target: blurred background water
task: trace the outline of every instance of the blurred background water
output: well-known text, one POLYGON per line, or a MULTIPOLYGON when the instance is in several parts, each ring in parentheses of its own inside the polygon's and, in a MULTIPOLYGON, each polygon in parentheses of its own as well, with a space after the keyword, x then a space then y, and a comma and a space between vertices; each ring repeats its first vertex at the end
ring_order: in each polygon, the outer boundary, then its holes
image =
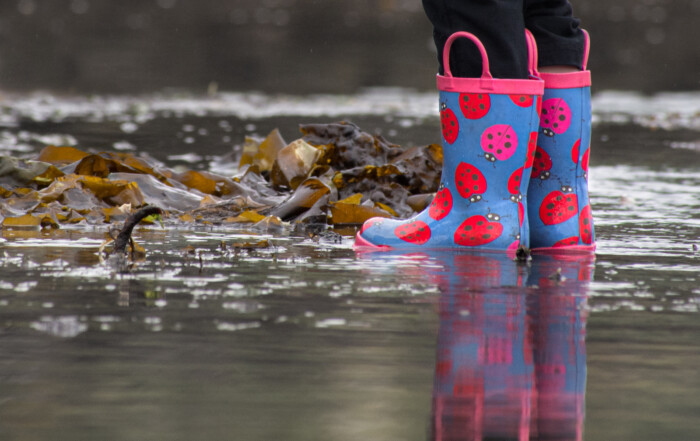
MULTIPOLYGON (((420 0, 281 0, 139 0, 6 0, 0 3, 0 89, 23 90, 47 89, 59 92, 98 93, 143 93, 172 88, 205 91, 213 82, 222 90, 256 90, 299 94, 312 93, 353 93, 365 87, 386 86, 433 90, 436 65, 430 25, 424 15, 420 0)), ((694 90, 699 86, 700 46, 694 43, 696 23, 700 13, 699 0, 624 0, 616 2, 593 0, 572 2, 575 12, 592 36, 591 68, 596 90, 616 89, 650 92, 665 90, 694 90)))

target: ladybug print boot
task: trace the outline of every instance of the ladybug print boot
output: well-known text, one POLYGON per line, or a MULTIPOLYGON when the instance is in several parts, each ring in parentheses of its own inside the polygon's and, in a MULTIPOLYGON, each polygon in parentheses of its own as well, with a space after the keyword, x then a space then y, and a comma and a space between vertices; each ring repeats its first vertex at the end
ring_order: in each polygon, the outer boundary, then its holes
POLYGON ((568 73, 539 73, 540 77, 546 82, 541 111, 540 126, 527 196, 528 215, 530 226, 530 242, 533 250, 542 252, 551 251, 580 251, 589 252, 595 250, 593 222, 588 192, 588 168, 590 148, 591 115, 590 92, 590 71, 586 70, 589 44, 588 34, 586 33, 586 47, 583 71, 568 73))
MULTIPOLYGON (((492 78, 485 49, 475 36, 466 32, 457 32, 448 39, 444 51, 445 76, 438 75, 437 81, 440 92, 440 115, 443 139, 443 168, 439 190, 428 208, 411 219, 404 220, 370 219, 363 226, 356 238, 356 246, 380 248, 450 248, 512 250, 530 246, 526 202, 526 195, 536 146, 538 117, 537 104, 543 93, 543 82, 537 78, 513 80, 492 78), (480 50, 483 62, 482 78, 457 78, 452 76, 449 66, 449 51, 454 40, 461 37, 470 39, 480 50)), ((531 71, 534 71, 535 56, 531 56, 531 71)))

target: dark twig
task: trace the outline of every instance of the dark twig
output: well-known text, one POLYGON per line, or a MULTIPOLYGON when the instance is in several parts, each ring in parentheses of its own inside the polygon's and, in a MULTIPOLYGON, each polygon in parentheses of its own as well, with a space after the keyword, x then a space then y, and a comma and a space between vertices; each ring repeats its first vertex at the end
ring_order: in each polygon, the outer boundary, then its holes
POLYGON ((160 208, 153 206, 149 206, 139 210, 128 218, 125 223, 114 242, 113 254, 119 253, 122 254, 126 252, 126 248, 129 243, 133 229, 140 221, 146 217, 157 214, 161 214, 164 212, 160 208))

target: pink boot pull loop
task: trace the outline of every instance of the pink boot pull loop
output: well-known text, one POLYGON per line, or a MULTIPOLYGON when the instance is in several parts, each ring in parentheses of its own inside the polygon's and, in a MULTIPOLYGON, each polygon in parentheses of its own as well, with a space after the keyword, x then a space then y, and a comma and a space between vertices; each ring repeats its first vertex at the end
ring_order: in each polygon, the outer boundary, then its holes
POLYGON ((528 68, 529 74, 531 78, 539 78, 538 63, 538 54, 536 42, 533 34, 527 29, 525 30, 528 55, 528 68))
POLYGON ((465 31, 459 31, 461 32, 456 32, 449 37, 445 44, 443 52, 443 64, 446 77, 452 77, 452 75, 449 62, 451 46, 456 39, 461 37, 470 39, 477 47, 480 53, 482 60, 482 73, 481 80, 492 80, 493 78, 489 69, 489 60, 485 48, 479 39, 474 35, 465 31))
POLYGON ((523 94, 542 95, 544 87, 543 83, 537 78, 537 49, 533 37, 527 36, 528 62, 528 67, 531 79, 494 79, 490 71, 489 59, 485 48, 481 41, 473 34, 465 31, 454 32, 447 40, 443 50, 443 63, 444 75, 437 75, 438 89, 442 91, 458 91, 469 90, 475 93, 523 94), (479 51, 482 59, 482 74, 480 78, 470 78, 454 77, 449 64, 451 47, 457 38, 466 38, 473 42, 479 51))
POLYGON ((582 70, 585 71, 587 70, 587 65, 589 56, 590 48, 590 38, 588 33, 586 30, 582 30, 584 34, 585 38, 584 58, 583 59, 582 70))

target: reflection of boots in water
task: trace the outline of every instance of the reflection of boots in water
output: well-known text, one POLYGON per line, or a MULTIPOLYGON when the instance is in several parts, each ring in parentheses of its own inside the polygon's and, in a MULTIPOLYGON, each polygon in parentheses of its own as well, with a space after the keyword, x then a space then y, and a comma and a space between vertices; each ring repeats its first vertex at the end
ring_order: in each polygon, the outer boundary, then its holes
POLYGON ((593 256, 538 256, 533 260, 527 288, 521 286, 525 279, 512 262, 489 255, 467 256, 452 259, 444 256, 445 270, 441 279, 440 322, 433 400, 432 440, 531 439, 580 440, 582 432, 585 384, 585 306, 587 283, 591 276, 593 256))
POLYGON ((449 60, 450 48, 454 40, 461 37, 471 40, 480 51, 483 62, 482 78, 456 78, 450 73, 449 62, 445 62, 445 76, 438 75, 443 142, 443 167, 440 187, 430 207, 409 220, 369 219, 363 226, 356 239, 356 246, 388 248, 452 248, 505 250, 529 246, 529 232, 526 214, 526 194, 534 152, 538 119, 537 104, 544 88, 540 79, 492 79, 485 50, 476 36, 465 32, 458 32, 450 37, 444 47, 445 61, 449 60))
POLYGON ((589 43, 588 35, 585 31, 586 45, 582 71, 563 73, 539 73, 545 84, 537 146, 528 192, 527 203, 531 234, 531 248, 544 250, 555 248, 582 251, 592 251, 595 247, 593 220, 588 192, 588 170, 591 139, 591 122, 590 71, 586 71, 589 43))
POLYGON ((485 255, 460 255, 446 258, 445 276, 440 283, 442 293, 439 304, 440 322, 433 400, 432 438, 436 440, 526 439, 530 430, 530 413, 534 380, 534 369, 526 316, 524 278, 521 269, 503 254, 485 255))
POLYGON ((592 278, 592 266, 595 258, 591 255, 557 255, 537 256, 531 275, 530 283, 539 286, 528 299, 528 307, 533 313, 532 327, 533 331, 536 397, 533 403, 533 416, 536 423, 532 425, 531 432, 534 439, 554 439, 564 441, 578 441, 582 439, 584 417, 586 373, 585 327, 587 315, 586 304, 588 283, 592 278))

